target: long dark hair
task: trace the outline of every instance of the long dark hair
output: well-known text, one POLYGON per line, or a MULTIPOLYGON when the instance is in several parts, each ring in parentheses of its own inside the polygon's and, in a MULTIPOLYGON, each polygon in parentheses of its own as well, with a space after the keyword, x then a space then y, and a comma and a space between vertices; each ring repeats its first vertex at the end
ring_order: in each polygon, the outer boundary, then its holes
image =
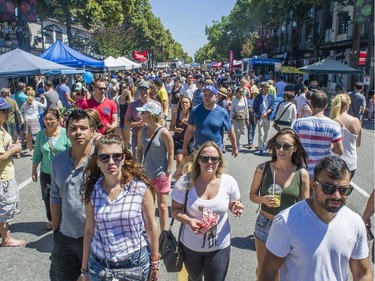
POLYGON ((279 136, 287 134, 294 139, 295 144, 293 145, 297 147, 297 151, 293 153, 291 159, 292 163, 296 165, 301 167, 305 166, 307 169, 307 154, 298 136, 295 132, 295 131, 289 128, 286 128, 281 130, 267 142, 267 150, 272 150, 272 162, 274 162, 277 160, 277 156, 275 147, 276 141, 279 136))
POLYGON ((94 188, 97 181, 102 174, 102 173, 96 162, 99 150, 103 145, 115 145, 113 144, 121 145, 123 152, 125 156, 125 161, 123 166, 121 170, 122 174, 121 184, 124 185, 133 179, 138 179, 142 181, 150 188, 152 187, 152 183, 145 175, 143 169, 141 165, 133 161, 131 154, 126 148, 123 140, 121 136, 115 133, 111 133, 104 136, 98 140, 95 146, 94 152, 89 158, 88 163, 83 173, 83 184, 81 190, 82 198, 82 202, 86 204, 90 202, 90 196, 94 188))

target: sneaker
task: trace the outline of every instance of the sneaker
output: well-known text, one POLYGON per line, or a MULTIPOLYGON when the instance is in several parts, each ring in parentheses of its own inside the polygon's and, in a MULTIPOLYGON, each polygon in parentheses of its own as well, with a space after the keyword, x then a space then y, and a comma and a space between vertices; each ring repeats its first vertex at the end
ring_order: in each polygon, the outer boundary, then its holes
POLYGON ((50 220, 46 225, 46 229, 49 231, 52 230, 52 223, 50 220))

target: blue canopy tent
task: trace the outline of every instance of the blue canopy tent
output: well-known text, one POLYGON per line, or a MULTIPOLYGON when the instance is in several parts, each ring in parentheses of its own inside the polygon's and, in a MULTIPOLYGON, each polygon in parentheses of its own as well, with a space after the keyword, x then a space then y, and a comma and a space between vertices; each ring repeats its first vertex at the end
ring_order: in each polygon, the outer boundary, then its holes
POLYGON ((41 58, 26 52, 19 49, 15 49, 0 56, 0 77, 10 77, 42 75, 65 74, 83 73, 83 71, 70 67, 52 62, 41 58))
POLYGON ((83 68, 85 69, 90 68, 104 68, 105 66, 104 61, 97 60, 84 55, 64 44, 61 41, 57 40, 54 44, 50 46, 47 50, 40 55, 41 58, 45 59, 64 65, 72 67, 83 68))

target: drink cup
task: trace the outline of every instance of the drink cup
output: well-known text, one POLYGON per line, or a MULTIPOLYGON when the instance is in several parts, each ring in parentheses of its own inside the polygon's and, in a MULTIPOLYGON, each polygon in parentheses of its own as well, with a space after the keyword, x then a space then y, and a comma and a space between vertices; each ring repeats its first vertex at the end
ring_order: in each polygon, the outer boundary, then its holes
POLYGON ((276 208, 280 207, 281 201, 281 197, 282 189, 280 185, 276 184, 271 184, 268 190, 269 195, 274 197, 275 203, 275 204, 271 207, 276 208))

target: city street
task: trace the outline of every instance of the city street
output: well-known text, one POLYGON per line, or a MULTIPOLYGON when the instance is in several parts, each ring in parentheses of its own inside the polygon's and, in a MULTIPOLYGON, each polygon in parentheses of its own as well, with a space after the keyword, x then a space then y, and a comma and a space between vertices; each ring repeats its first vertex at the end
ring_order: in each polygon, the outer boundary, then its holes
MULTIPOLYGON (((21 213, 16 216, 11 227, 12 235, 18 239, 26 239, 26 247, 16 248, 0 248, 0 280, 15 281, 42 281, 49 280, 50 255, 52 244, 52 232, 46 232, 46 219, 39 184, 31 181, 31 157, 23 157, 19 159, 15 159, 16 177, 20 190, 20 202, 19 206, 21 213)), ((260 156, 252 151, 243 149, 237 158, 232 158, 229 151, 225 154, 227 173, 233 176, 238 181, 245 209, 242 217, 236 218, 230 215, 232 230, 232 238, 231 261, 227 280, 255 280, 256 258, 253 236, 254 227, 258 206, 250 202, 248 198, 249 189, 254 171, 257 165, 269 159, 269 155, 260 156)), ((356 189, 349 198, 348 206, 357 213, 362 214, 366 204, 368 196, 374 186, 374 124, 364 120, 364 127, 362 135, 362 144, 358 151, 359 155, 358 168, 352 182, 356 189)), ((177 280, 177 274, 167 273, 162 267, 160 280, 177 280)), ((240 142, 244 145, 247 140, 247 136, 243 134, 240 142)), ((175 233, 177 234, 177 224, 175 224, 175 233)))

